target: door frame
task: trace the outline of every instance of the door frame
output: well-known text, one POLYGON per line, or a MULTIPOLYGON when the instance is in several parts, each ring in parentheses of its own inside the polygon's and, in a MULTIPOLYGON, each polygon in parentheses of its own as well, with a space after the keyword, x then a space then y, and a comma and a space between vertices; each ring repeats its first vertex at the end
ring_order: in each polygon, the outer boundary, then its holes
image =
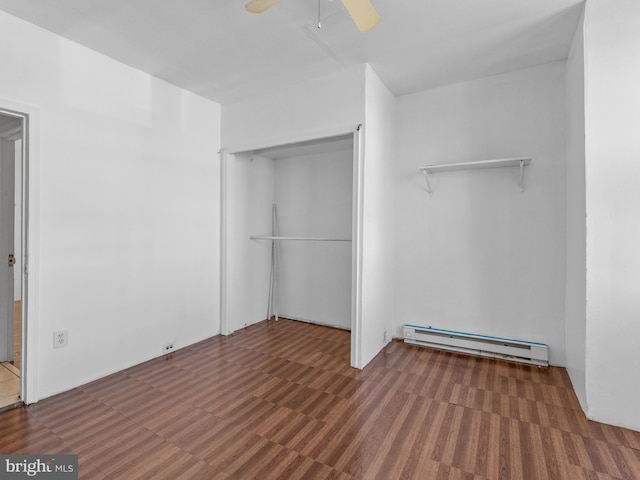
POLYGON ((21 226, 22 261, 22 303, 21 322, 22 326, 20 378, 20 398, 26 404, 38 402, 37 383, 37 373, 38 359, 37 336, 39 264, 38 258, 39 246, 39 185, 38 140, 39 110, 32 106, 18 103, 8 99, 0 98, 0 114, 22 119, 23 128, 22 139, 22 211, 20 217, 15 219, 15 224, 21 226))
POLYGON ((362 279, 363 251, 362 247, 363 215, 363 190, 364 170, 363 125, 359 124, 355 129, 352 127, 340 128, 330 131, 295 139, 271 142, 265 144, 227 148, 223 148, 219 151, 220 161, 220 218, 221 222, 220 235, 220 319, 219 330, 222 335, 230 334, 227 316, 227 285, 228 275, 227 268, 228 246, 228 220, 229 216, 228 205, 229 163, 235 154, 268 148, 283 146, 303 142, 341 137, 352 134, 353 142, 353 179, 352 202, 352 263, 351 270, 352 274, 351 297, 351 348, 350 363, 353 368, 363 369, 361 354, 362 350, 362 279))

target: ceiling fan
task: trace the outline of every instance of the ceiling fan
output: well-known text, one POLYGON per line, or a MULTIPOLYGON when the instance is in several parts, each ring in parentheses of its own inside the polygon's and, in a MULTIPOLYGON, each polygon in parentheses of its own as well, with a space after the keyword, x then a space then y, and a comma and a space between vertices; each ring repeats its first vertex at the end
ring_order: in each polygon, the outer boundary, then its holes
MULTIPOLYGON (((358 28, 361 32, 365 32, 375 27, 379 21, 379 15, 371 4, 369 0, 341 0, 344 6, 358 28)), ((276 4, 281 0, 252 0, 244 6, 249 13, 262 13, 276 4)))

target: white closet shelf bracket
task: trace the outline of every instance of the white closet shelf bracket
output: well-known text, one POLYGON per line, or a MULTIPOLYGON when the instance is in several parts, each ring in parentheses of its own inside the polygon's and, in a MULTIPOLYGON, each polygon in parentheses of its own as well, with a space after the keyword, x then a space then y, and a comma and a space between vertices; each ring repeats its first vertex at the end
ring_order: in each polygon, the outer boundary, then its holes
POLYGON ((431 172, 427 167, 423 167, 419 169, 421 170, 420 171, 423 175, 424 176, 427 187, 427 191, 431 196, 433 193, 429 179, 429 175, 432 173, 431 172))
POLYGON ((518 184, 521 192, 524 192, 524 167, 530 164, 533 159, 529 157, 520 157, 516 158, 496 159, 478 161, 457 163, 434 165, 427 165, 418 169, 424 176, 426 181, 428 194, 432 195, 432 190, 429 178, 429 175, 437 172, 448 171, 491 168, 506 167, 519 167, 520 172, 518 184))

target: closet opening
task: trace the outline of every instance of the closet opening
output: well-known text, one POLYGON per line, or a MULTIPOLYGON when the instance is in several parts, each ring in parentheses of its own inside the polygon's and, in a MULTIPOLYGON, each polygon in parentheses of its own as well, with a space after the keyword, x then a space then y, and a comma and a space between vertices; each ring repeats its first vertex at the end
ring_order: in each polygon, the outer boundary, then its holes
POLYGON ((228 334, 262 321, 295 320, 351 331, 351 366, 357 366, 358 306, 359 263, 358 259, 359 219, 360 129, 354 132, 330 137, 222 154, 222 272, 221 333, 228 334))
POLYGON ((24 399, 26 343, 25 338, 25 325, 27 309, 26 261, 27 257, 26 239, 27 207, 27 191, 26 187, 28 151, 27 137, 28 129, 28 117, 24 114, 0 108, 0 286, 0 411, 21 405, 24 399))

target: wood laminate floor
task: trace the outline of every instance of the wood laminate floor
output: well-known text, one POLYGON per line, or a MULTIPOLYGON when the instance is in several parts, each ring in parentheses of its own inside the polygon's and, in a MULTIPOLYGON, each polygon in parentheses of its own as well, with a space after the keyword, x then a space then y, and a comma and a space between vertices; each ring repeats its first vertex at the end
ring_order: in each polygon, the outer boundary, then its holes
POLYGON ((440 480, 529 479, 640 479, 640 433, 589 421, 582 413, 564 368, 541 368, 430 350, 393 341, 363 372, 349 368, 349 332, 286 320, 262 323, 228 337, 219 336, 38 403, 0 414, 0 453, 79 453, 81 479, 336 479, 431 479, 440 480))

